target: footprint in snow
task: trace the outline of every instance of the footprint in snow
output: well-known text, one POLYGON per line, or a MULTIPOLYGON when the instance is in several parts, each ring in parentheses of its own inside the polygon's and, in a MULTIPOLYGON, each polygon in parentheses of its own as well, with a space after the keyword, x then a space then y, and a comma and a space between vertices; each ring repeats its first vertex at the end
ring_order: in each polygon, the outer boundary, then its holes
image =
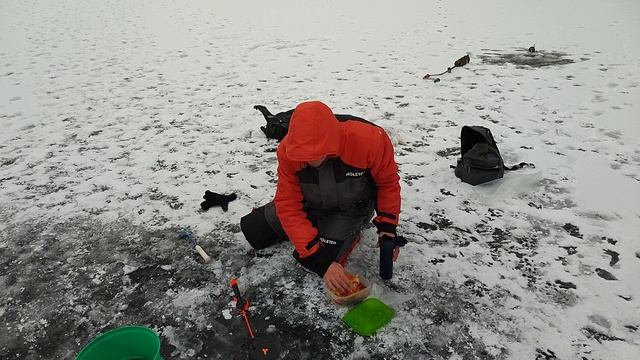
POLYGON ((574 283, 570 282, 566 282, 559 280, 555 280, 555 283, 559 285, 560 288, 565 289, 577 289, 577 287, 574 283))
POLYGON ((582 239, 583 237, 583 235, 579 232, 579 228, 573 224, 567 223, 561 227, 572 236, 582 239))
POLYGON ((605 270, 600 268, 596 268, 595 270, 597 274, 597 275, 606 280, 610 281, 614 281, 618 280, 614 275, 609 272, 605 270))
POLYGON ((619 253, 615 251, 607 249, 603 249, 604 253, 610 256, 611 258, 609 265, 612 266, 613 266, 619 262, 619 253))

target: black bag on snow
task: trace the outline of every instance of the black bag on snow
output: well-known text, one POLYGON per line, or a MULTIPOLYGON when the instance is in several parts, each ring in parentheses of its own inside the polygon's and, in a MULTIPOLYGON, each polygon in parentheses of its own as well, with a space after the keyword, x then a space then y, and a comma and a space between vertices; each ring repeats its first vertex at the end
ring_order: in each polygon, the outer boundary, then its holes
POLYGON ((461 157, 457 161, 457 166, 450 166, 455 169, 455 175, 463 181, 472 185, 476 185, 502 178, 505 170, 516 170, 526 166, 535 167, 534 164, 522 162, 517 165, 509 167, 505 166, 495 141, 489 129, 482 126, 463 126, 461 133, 461 157))
POLYGON ((266 126, 261 126, 260 128, 266 136, 266 137, 271 139, 275 139, 279 142, 285 137, 288 131, 289 122, 293 113, 294 109, 284 112, 278 113, 274 115, 264 106, 260 105, 255 105, 254 109, 260 111, 265 118, 267 123, 266 126))
POLYGON ((463 126, 461 133, 461 158, 459 158, 455 167, 455 175, 463 181, 472 185, 477 185, 497 179, 502 178, 504 173, 504 164, 496 143, 489 129, 481 126, 463 126))
MULTIPOLYGON (((275 139, 279 142, 287 135, 290 120, 295 109, 293 109, 283 112, 278 113, 274 115, 263 105, 255 105, 254 108, 262 113, 267 123, 266 126, 261 126, 260 128, 268 139, 275 139)), ((344 114, 333 114, 339 121, 352 120, 356 120, 371 123, 366 120, 355 116, 344 114)))

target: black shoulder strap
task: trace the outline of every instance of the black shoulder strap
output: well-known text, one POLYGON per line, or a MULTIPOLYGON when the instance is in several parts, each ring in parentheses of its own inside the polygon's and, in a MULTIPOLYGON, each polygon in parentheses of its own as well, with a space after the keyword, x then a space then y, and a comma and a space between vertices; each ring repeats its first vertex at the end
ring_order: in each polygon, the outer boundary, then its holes
POLYGON ((339 122, 352 121, 357 121, 369 124, 374 126, 379 127, 379 126, 369 121, 362 118, 347 114, 334 114, 334 115, 339 122))
POLYGON ((513 170, 517 170, 522 168, 524 167, 528 167, 535 168, 535 164, 531 163, 522 162, 518 164, 513 166, 507 167, 509 166, 504 166, 504 170, 509 170, 509 171, 513 170))
MULTIPOLYGON (((504 166, 503 165, 504 170, 509 170, 509 171, 513 170, 517 170, 522 168, 524 167, 528 167, 535 168, 535 166, 533 163, 529 163, 521 162, 521 163, 510 167, 504 166)), ((454 169, 457 167, 454 165, 450 165, 450 168, 454 169)))

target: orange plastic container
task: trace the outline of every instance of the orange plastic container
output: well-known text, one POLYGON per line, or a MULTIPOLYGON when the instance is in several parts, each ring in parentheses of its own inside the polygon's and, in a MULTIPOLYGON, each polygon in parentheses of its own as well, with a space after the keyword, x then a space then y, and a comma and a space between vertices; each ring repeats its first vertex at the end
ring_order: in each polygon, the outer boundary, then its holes
POLYGON ((358 291, 347 296, 340 296, 329 290, 325 283, 325 289, 331 299, 336 303, 342 305, 351 305, 360 302, 369 296, 371 289, 371 283, 365 278, 357 274, 360 283, 365 287, 358 291))

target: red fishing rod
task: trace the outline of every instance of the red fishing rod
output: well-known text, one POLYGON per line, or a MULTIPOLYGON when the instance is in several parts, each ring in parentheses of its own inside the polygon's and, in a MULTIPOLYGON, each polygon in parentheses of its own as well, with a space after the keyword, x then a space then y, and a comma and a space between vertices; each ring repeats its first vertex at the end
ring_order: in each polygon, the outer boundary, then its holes
POLYGON ((274 342, 266 338, 264 338, 266 334, 262 334, 260 338, 256 338, 256 335, 250 319, 249 309, 251 305, 250 300, 243 298, 238 287, 237 279, 233 278, 231 280, 231 286, 235 295, 234 299, 236 302, 236 309, 238 313, 243 319, 249 335, 249 344, 253 359, 273 359, 277 357, 279 352, 279 346, 274 342))
POLYGON ((239 290, 236 278, 231 278, 231 286, 234 292, 235 296, 234 298, 236 302, 236 309, 238 313, 242 316, 245 322, 249 335, 252 340, 256 338, 255 337, 251 324, 249 316, 250 301, 242 297, 239 290))

